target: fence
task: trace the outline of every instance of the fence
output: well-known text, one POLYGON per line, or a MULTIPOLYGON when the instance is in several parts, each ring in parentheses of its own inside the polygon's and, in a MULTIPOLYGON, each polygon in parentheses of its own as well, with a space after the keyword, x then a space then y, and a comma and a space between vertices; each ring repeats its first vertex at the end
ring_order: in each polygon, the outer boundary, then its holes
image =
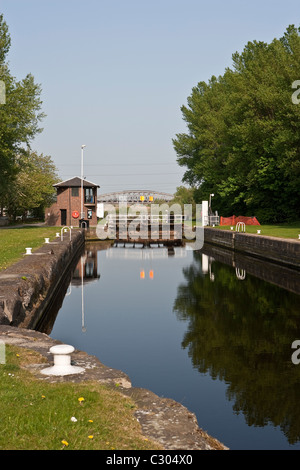
POLYGON ((260 224, 256 218, 257 217, 251 217, 239 216, 237 217, 233 215, 234 216, 228 217, 221 217, 220 220, 220 225, 223 226, 234 226, 238 224, 240 222, 245 224, 246 225, 260 225, 260 224))

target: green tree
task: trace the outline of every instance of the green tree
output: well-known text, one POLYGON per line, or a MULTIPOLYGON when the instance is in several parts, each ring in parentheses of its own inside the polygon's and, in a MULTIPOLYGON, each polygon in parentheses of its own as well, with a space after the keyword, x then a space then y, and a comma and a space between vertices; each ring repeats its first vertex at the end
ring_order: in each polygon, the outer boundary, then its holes
POLYGON ((199 202, 211 193, 215 194, 214 202, 221 215, 255 215, 263 222, 276 222, 300 217, 300 199, 299 195, 300 171, 300 107, 292 103, 292 83, 299 78, 300 62, 300 30, 290 25, 282 38, 273 40, 270 44, 254 41, 247 44, 242 53, 233 53, 233 67, 226 69, 224 75, 217 78, 213 76, 208 83, 201 82, 193 89, 186 106, 181 108, 188 132, 177 135, 173 142, 179 165, 187 167, 183 180, 189 184, 197 187, 195 198, 199 202))
POLYGON ((196 203, 194 197, 194 195, 195 189, 191 187, 181 186, 180 186, 176 188, 176 191, 173 200, 169 202, 169 206, 176 205, 180 205, 182 210, 182 214, 187 215, 184 205, 188 205, 192 207, 192 210, 191 215, 194 220, 196 216, 196 203))
POLYGON ((40 85, 36 84, 33 76, 29 73, 22 81, 17 81, 11 74, 6 60, 10 47, 11 41, 7 25, 1 13, 0 15, 0 81, 5 84, 5 104, 0 104, 0 207, 3 207, 3 201, 9 193, 13 181, 17 174, 20 167, 20 160, 29 155, 31 141, 41 130, 38 125, 44 116, 41 110, 42 103, 40 98, 41 90, 40 85))
POLYGON ((53 203, 56 192, 52 186, 58 182, 58 177, 56 172, 56 168, 50 157, 31 152, 28 156, 23 156, 20 162, 16 178, 12 181, 10 190, 5 199, 5 206, 9 216, 15 219, 17 215, 26 218, 27 212, 34 212, 37 216, 42 217, 44 213, 44 209, 53 203))
POLYGON ((194 188, 188 188, 184 186, 180 186, 176 188, 176 192, 174 195, 173 203, 186 204, 193 204, 194 202, 194 188))

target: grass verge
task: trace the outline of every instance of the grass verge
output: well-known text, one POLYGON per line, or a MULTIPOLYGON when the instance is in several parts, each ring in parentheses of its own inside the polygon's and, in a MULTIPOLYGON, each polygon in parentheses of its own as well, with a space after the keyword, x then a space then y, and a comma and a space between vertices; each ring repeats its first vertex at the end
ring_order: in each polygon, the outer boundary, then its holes
MULTIPOLYGON (((246 233, 257 234, 257 230, 260 230, 261 232, 259 236, 270 236, 282 238, 298 239, 300 232, 300 222, 294 222, 296 223, 277 225, 268 225, 254 226, 246 225, 246 233)), ((229 226, 218 226, 217 229, 227 230, 231 230, 229 226)), ((234 228, 235 231, 235 225, 234 228)))
POLYGON ((14 263, 21 259, 26 250, 24 249, 27 247, 31 247, 33 251, 43 245, 45 238, 50 238, 50 240, 54 238, 57 231, 59 231, 57 227, 50 227, 44 226, 42 227, 33 227, 5 229, 0 229, 0 244, 1 248, 0 255, 0 270, 4 270, 14 263))
POLYGON ((0 416, 0 450, 131 450, 159 450, 161 447, 142 436, 140 426, 133 414, 135 404, 119 392, 93 382, 75 384, 71 383, 48 383, 33 376, 25 367, 31 363, 40 363, 45 360, 36 352, 6 344, 5 349, 5 363, 0 365, 0 395, 1 399, 0 416))

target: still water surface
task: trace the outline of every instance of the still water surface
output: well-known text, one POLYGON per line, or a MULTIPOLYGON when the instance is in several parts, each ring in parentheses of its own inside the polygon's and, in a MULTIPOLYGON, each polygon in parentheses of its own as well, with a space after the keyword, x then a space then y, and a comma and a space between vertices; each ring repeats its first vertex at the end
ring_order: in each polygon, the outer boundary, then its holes
MULTIPOLYGON (((200 427, 232 449, 300 449, 300 367, 291 362, 291 343, 300 337, 300 316, 299 295, 262 280, 246 271, 218 261, 209 254, 176 247, 173 254, 165 248, 111 248, 104 250, 97 244, 88 245, 73 274, 73 278, 51 332, 51 336, 99 358, 104 365, 127 372, 134 386, 148 389, 159 395, 176 400, 196 414, 200 427)), ((297 279, 298 273, 293 273, 294 286, 297 279)), ((282 270, 282 279, 289 275, 282 270)), ((269 265, 266 272, 270 274, 269 265)))

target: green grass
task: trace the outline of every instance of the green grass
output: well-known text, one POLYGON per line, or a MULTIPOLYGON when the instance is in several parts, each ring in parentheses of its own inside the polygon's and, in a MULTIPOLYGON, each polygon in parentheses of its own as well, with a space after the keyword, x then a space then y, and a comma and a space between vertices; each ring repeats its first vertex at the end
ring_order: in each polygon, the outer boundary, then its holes
POLYGON ((135 404, 129 399, 116 390, 111 389, 94 382, 76 384, 72 383, 48 383, 33 376, 24 366, 30 364, 43 362, 43 358, 35 352, 10 345, 5 346, 6 357, 5 364, 0 364, 0 396, 1 400, 0 415, 0 450, 113 450, 146 450, 162 448, 145 438, 141 433, 140 425, 133 415, 135 404))
MULTIPOLYGON (((254 226, 246 225, 246 233, 257 234, 257 230, 261 230, 261 234, 257 236, 270 236, 284 238, 294 239, 298 239, 298 235, 300 234, 300 222, 289 223, 291 224, 268 225, 254 226)), ((230 230, 230 226, 218 226, 217 229, 230 230)), ((234 229, 235 231, 235 226, 234 229)))
POLYGON ((27 247, 31 247, 33 251, 43 245, 46 238, 54 239, 56 232, 60 232, 60 229, 56 227, 50 227, 44 226, 42 227, 33 227, 5 229, 0 229, 0 270, 5 269, 20 259, 21 259, 26 250, 24 249, 27 247))

